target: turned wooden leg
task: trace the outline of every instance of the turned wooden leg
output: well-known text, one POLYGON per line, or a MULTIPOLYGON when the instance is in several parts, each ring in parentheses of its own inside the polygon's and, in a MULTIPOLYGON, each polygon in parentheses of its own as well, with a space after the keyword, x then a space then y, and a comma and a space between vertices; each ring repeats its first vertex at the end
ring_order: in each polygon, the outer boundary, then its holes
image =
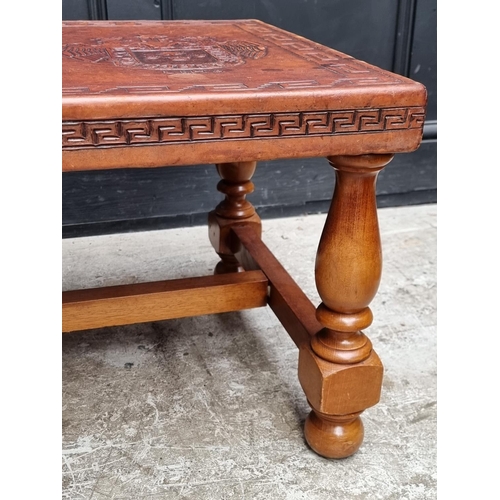
POLYGON ((305 437, 312 449, 321 455, 330 458, 341 458, 349 456, 357 451, 363 439, 363 425, 359 416, 361 412, 379 402, 382 382, 383 367, 369 340, 362 331, 372 323, 372 312, 368 306, 377 292, 381 276, 382 257, 377 215, 375 186, 378 172, 392 159, 393 155, 364 155, 360 156, 334 156, 328 158, 336 173, 336 185, 330 210, 327 217, 317 253, 315 274, 317 289, 322 301, 316 312, 316 317, 323 327, 310 341, 299 348, 299 378, 312 410, 305 423, 305 437))
POLYGON ((221 259, 215 269, 215 274, 245 271, 234 255, 239 249, 239 243, 231 234, 231 225, 243 222, 255 225, 255 230, 261 235, 261 222, 253 206, 245 197, 254 191, 254 185, 250 180, 256 170, 256 162, 250 162, 224 163, 215 165, 221 178, 217 186, 218 191, 224 194, 225 198, 209 215, 209 237, 212 244, 221 259))

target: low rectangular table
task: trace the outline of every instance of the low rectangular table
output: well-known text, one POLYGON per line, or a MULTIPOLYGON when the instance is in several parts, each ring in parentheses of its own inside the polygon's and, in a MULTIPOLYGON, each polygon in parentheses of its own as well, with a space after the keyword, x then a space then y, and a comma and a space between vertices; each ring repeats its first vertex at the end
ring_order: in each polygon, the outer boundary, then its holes
POLYGON ((62 125, 63 171, 179 166, 214 163, 221 178, 217 188, 225 197, 208 216, 209 239, 220 258, 213 276, 63 292, 63 332, 270 306, 299 349, 298 376, 312 410, 305 423, 305 437, 312 449, 324 457, 341 458, 355 453, 363 439, 363 425, 359 414, 379 401, 384 368, 363 331, 373 322, 369 305, 377 291, 381 277, 382 261, 375 192, 377 173, 398 153, 414 151, 421 143, 427 94, 422 85, 257 20, 230 21, 63 22, 63 88, 62 125), (261 221, 246 196, 255 189, 251 180, 258 160, 325 156, 337 173, 333 197, 316 256, 315 279, 322 302, 316 309, 261 240, 261 221))

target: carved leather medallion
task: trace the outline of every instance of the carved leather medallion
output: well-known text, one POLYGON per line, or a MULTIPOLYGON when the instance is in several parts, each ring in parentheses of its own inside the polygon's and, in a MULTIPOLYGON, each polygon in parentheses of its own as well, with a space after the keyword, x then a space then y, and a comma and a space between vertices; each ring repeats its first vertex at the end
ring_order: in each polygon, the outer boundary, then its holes
POLYGON ((110 64, 120 67, 155 70, 166 72, 199 72, 220 70, 229 65, 234 66, 244 64, 246 59, 259 59, 267 55, 267 46, 239 40, 220 41, 210 37, 186 37, 171 39, 166 36, 131 36, 104 40, 98 38, 92 39, 87 43, 75 43, 63 45, 63 56, 84 62, 110 64))

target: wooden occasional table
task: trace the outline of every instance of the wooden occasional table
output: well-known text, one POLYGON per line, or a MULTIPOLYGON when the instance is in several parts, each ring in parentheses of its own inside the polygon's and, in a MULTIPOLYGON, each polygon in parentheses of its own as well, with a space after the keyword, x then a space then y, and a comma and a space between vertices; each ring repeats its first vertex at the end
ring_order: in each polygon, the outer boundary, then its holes
POLYGON ((375 195, 376 175, 397 153, 414 151, 421 143, 427 94, 424 86, 257 20, 232 21, 90 22, 63 22, 63 171, 175 166, 214 163, 221 178, 216 188, 226 197, 208 216, 209 238, 220 259, 214 276, 65 292, 63 296, 63 328, 64 332, 244 309, 269 305, 299 348, 299 379, 312 410, 305 423, 305 436, 311 448, 324 457, 340 458, 354 454, 363 440, 363 427, 359 414, 379 401, 383 372, 382 364, 363 331, 373 322, 370 304, 380 284, 382 258, 375 195), (254 190, 251 180, 258 160, 326 156, 337 174, 334 194, 317 253, 315 279, 322 302, 316 309, 261 240, 261 221, 246 196, 254 190))

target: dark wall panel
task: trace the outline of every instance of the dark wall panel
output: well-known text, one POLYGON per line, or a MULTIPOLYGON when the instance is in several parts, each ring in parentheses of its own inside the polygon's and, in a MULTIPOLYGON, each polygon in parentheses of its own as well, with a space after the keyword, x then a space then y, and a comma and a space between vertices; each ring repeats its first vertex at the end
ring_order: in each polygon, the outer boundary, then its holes
POLYGON ((437 42, 436 37, 437 31, 436 0, 419 0, 416 6, 414 31, 409 71, 409 77, 423 84, 427 87, 428 95, 428 107, 426 120, 437 120, 437 42))
POLYGON ((359 0, 355 1, 337 0, 234 0, 230 1, 214 0, 176 0, 173 5, 174 19, 229 19, 256 18, 306 37, 386 69, 392 69, 393 51, 395 39, 395 27, 397 16, 397 3, 392 0, 359 0))
POLYGON ((117 20, 161 20, 161 15, 160 0, 107 0, 107 7, 108 19, 117 20))
POLYGON ((229 1, 217 0, 173 0, 173 15, 174 19, 207 19, 211 20, 224 19, 234 19, 255 18, 255 0, 233 0, 229 1))
POLYGON ((89 6, 87 0, 62 0, 62 14, 63 20, 87 20, 91 19, 90 15, 89 6))

